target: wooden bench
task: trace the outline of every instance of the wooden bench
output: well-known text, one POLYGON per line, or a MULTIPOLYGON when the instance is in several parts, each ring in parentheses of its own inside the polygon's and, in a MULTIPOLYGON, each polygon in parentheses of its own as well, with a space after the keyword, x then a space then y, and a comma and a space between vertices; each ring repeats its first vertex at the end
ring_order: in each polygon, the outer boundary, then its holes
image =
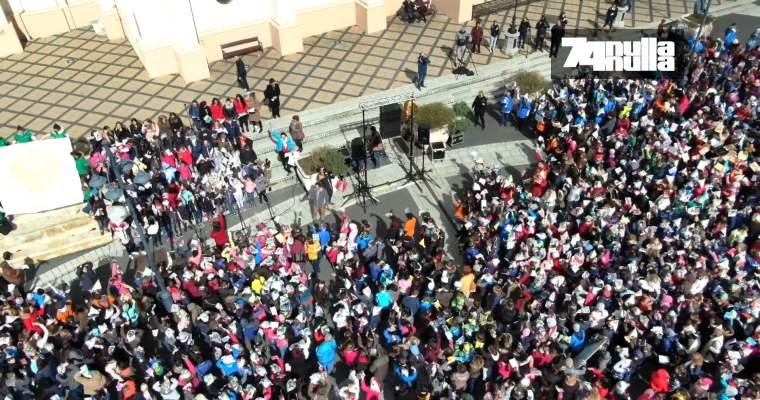
MULTIPOLYGON (((408 24, 408 14, 404 6, 402 5, 397 12, 396 15, 399 19, 408 24)), ((425 13, 425 18, 430 17, 434 17, 437 12, 437 6, 427 3, 427 9, 425 13)))
MULTIPOLYGON (((226 60, 230 58, 255 52, 260 53, 263 53, 264 48, 262 42, 256 37, 240 40, 221 45, 221 49, 223 54, 223 58, 226 60)), ((259 58, 261 54, 256 54, 259 58)))

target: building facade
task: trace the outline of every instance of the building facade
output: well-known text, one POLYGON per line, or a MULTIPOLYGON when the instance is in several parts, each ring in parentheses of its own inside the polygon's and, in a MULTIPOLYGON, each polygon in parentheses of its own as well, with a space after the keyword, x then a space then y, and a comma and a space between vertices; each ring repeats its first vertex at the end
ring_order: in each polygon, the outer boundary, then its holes
MULTIPOLYGON (((0 57, 21 52, 26 41, 98 25, 111 40, 128 39, 151 77, 178 73, 188 82, 209 78, 209 63, 222 59, 221 45, 244 39, 256 37, 267 47, 274 47, 282 56, 303 51, 303 38, 355 25, 369 34, 385 30, 387 17, 396 13, 401 6, 401 0, 0 0, 4 12, 0 17, 0 57)), ((485 0, 432 0, 437 9, 456 21, 463 22, 470 19, 472 5, 485 0)))

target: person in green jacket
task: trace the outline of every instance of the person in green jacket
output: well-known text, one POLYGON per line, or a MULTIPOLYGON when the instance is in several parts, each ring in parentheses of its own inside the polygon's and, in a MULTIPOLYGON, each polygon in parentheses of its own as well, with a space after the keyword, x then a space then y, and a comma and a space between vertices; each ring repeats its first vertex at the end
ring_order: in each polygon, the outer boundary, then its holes
POLYGON ((68 137, 68 133, 64 130, 62 130, 61 126, 57 124, 54 124, 53 129, 49 134, 54 138, 64 138, 68 137))
POLYGON ((25 130, 25 128, 19 125, 17 127, 17 131, 13 139, 13 144, 28 143, 32 141, 37 140, 32 133, 25 130))
POLYGON ((3 137, 0 137, 0 147, 4 147, 9 145, 9 143, 7 139, 3 137))
POLYGON ((84 157, 82 153, 78 152, 71 152, 70 154, 74 159, 77 171, 79 175, 82 182, 83 186, 86 186, 87 182, 89 181, 88 160, 84 157))

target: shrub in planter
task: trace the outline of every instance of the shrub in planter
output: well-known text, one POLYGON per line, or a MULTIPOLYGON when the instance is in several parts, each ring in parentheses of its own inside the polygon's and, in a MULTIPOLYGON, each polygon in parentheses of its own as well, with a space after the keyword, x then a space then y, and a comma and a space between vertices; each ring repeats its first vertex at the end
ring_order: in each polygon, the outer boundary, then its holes
POLYGON ((449 125, 456 119, 457 115, 452 107, 450 107, 442 103, 433 103, 419 106, 417 113, 414 116, 414 121, 416 125, 425 123, 430 125, 431 131, 436 131, 449 125))
POLYGON ((534 71, 520 71, 513 76, 513 80, 519 89, 521 94, 531 94, 539 92, 543 92, 552 88, 552 83, 539 73, 534 71))
POLYGON ((324 167, 335 175, 346 174, 349 170, 345 163, 343 154, 338 150, 327 147, 319 147, 313 151, 310 155, 299 160, 300 167, 301 167, 306 175, 316 174, 320 167, 324 167))

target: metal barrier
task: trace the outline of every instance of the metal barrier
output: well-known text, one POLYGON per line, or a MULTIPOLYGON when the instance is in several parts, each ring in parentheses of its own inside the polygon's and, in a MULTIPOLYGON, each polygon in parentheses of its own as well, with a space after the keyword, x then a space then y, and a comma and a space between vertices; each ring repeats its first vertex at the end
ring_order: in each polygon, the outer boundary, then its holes
POLYGON ((479 18, 485 16, 509 9, 538 2, 541 0, 490 0, 480 4, 472 5, 472 19, 474 20, 479 18))

